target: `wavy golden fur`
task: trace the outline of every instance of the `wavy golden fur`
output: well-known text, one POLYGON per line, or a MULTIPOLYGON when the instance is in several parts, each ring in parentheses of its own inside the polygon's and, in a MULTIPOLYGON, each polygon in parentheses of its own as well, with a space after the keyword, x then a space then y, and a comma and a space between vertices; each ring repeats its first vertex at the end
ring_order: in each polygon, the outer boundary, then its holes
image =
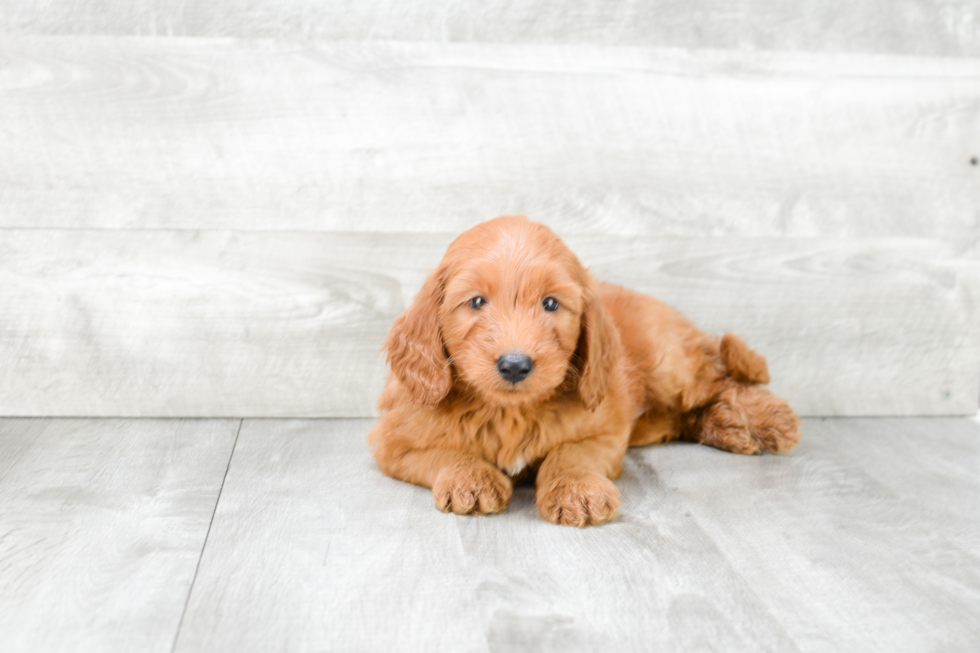
POLYGON ((759 385, 770 381, 765 360, 731 333, 719 338, 706 335, 673 309, 653 298, 617 286, 598 283, 562 241, 547 227, 520 216, 496 218, 470 229, 455 240, 410 307, 394 322, 385 345, 392 373, 378 404, 383 414, 368 436, 379 468, 395 478, 431 488, 438 508, 459 514, 499 512, 507 506, 516 479, 534 473, 537 503, 543 518, 558 524, 584 526, 609 521, 619 508, 619 493, 612 480, 619 476, 626 447, 683 438, 741 454, 788 451, 799 440, 798 418, 786 403, 759 385), (507 377, 497 364, 508 354, 534 365, 525 378, 507 377))

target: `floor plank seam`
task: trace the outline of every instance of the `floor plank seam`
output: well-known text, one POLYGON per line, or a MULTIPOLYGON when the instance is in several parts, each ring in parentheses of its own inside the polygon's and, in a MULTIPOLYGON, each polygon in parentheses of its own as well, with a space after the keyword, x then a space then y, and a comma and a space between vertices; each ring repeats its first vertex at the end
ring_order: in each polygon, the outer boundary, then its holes
POLYGON ((175 634, 171 649, 172 653, 176 651, 179 638, 193 592, 200 568, 210 535, 214 520, 223 492, 224 488, 237 445, 244 421, 243 417, 240 421, 234 442, 231 450, 222 481, 202 547, 188 591, 187 596, 175 634))

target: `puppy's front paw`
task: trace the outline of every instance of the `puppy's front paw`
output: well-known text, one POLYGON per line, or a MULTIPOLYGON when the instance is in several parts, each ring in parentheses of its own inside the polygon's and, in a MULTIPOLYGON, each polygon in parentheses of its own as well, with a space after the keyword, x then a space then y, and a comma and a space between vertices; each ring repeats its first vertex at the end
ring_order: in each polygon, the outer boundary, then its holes
POLYGON ((607 477, 591 472, 563 475, 537 489, 537 503, 542 516, 548 521, 561 525, 581 527, 605 523, 614 517, 620 504, 618 489, 607 477))
POLYGON ((452 512, 456 514, 487 514, 499 512, 508 505, 513 489, 511 480, 496 468, 487 465, 463 465, 448 467, 442 470, 437 477, 432 489, 437 508, 444 512, 452 512))

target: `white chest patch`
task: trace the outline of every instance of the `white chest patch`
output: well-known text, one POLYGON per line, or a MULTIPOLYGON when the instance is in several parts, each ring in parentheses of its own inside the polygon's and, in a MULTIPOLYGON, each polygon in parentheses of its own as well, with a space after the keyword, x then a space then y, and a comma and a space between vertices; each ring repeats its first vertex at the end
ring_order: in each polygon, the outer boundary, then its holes
POLYGON ((519 453, 510 464, 506 468, 504 471, 511 477, 517 476, 528 465, 523 453, 519 453))

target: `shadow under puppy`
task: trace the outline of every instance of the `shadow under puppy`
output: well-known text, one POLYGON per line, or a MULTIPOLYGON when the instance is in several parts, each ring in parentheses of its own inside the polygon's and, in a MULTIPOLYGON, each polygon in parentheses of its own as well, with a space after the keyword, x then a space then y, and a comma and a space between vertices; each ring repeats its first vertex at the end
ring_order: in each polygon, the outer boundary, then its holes
POLYGON ((384 413, 367 437, 378 465, 387 475, 432 489, 438 509, 459 514, 500 512, 508 505, 516 476, 535 470, 536 501, 543 518, 554 523, 579 527, 612 520, 619 506, 619 492, 611 480, 619 477, 626 447, 683 438, 741 454, 788 451, 799 440, 798 419, 788 404, 759 385, 769 382, 766 361, 731 333, 719 338, 706 335, 676 311, 656 299, 614 285, 597 282, 565 244, 547 227, 520 216, 490 220, 463 233, 453 242, 411 306, 395 322, 385 343, 392 372, 378 405, 384 413))

